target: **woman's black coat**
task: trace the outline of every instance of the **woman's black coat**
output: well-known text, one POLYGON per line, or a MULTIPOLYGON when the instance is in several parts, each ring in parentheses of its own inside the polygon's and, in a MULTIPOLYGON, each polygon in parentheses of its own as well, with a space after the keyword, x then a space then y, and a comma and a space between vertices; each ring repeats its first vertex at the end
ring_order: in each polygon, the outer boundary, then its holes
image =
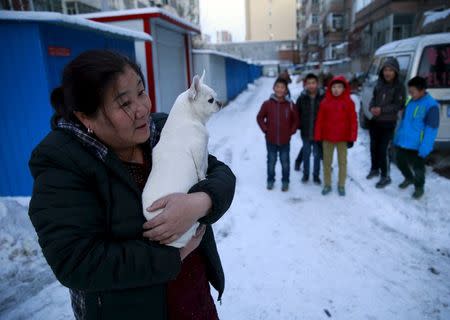
MULTIPOLYGON (((85 309, 87 319, 166 319, 166 283, 176 278, 181 266, 180 254, 178 249, 149 241, 142 236, 144 219, 140 190, 114 152, 108 152, 103 162, 87 149, 75 135, 61 129, 53 129, 34 150, 29 163, 30 169, 35 181, 29 209, 29 215, 34 226, 45 258, 59 281, 67 287, 82 291, 84 296, 81 304, 85 309)), ((211 226, 225 213, 231 204, 234 195, 235 177, 229 168, 214 157, 209 156, 207 178, 194 186, 189 192, 206 192, 212 198, 213 210, 199 222, 209 225, 200 247, 207 260, 208 278, 221 297, 224 289, 224 275, 211 226)), ((154 115, 155 126, 160 132, 165 122, 166 116, 154 115)))

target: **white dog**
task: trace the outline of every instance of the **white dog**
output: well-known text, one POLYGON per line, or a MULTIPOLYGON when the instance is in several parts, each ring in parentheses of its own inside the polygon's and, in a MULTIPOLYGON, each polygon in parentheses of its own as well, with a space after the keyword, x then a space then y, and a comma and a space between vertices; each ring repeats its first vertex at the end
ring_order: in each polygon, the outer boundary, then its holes
MULTIPOLYGON (((152 169, 144 189, 142 197, 145 218, 149 220, 160 214, 162 210, 150 213, 145 210, 155 201, 171 193, 187 193, 192 186, 201 180, 205 179, 208 165, 208 134, 205 124, 212 114, 220 110, 222 106, 216 99, 216 93, 203 83, 205 71, 201 78, 195 76, 190 88, 178 96, 161 133, 160 139, 152 152, 152 169)), ((176 241, 168 245, 179 248, 186 245, 195 233, 198 226, 198 222, 176 241)))

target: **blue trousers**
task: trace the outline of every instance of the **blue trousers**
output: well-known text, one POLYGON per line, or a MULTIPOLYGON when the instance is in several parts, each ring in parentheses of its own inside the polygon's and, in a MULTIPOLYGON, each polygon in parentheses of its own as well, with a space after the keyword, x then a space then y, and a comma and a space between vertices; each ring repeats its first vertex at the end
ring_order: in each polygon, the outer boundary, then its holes
POLYGON ((303 151, 304 175, 309 176, 310 172, 310 162, 311 152, 313 155, 313 175, 314 177, 318 177, 320 173, 321 150, 320 145, 319 143, 312 140, 307 139, 303 138, 303 151))
POLYGON ((289 183, 290 167, 290 143, 283 145, 278 145, 272 144, 266 141, 267 151, 267 176, 268 174, 267 182, 275 182, 275 167, 279 153, 279 155, 282 168, 282 183, 289 183))

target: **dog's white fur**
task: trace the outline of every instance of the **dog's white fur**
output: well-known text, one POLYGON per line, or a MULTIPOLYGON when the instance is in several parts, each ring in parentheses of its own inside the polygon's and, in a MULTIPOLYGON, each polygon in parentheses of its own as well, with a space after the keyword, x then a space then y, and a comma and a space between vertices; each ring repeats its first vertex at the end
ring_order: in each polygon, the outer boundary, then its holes
MULTIPOLYGON (((195 76, 189 89, 178 96, 161 133, 160 139, 152 152, 152 169, 143 191, 142 198, 145 217, 149 220, 160 214, 162 210, 150 213, 145 210, 155 201, 172 193, 187 193, 191 187, 201 180, 205 178, 208 165, 208 134, 205 124, 212 114, 220 110, 221 104, 216 101, 216 93, 203 83, 205 71, 201 78, 195 76)), ((184 247, 195 233, 198 226, 198 222, 176 241, 168 245, 179 248, 184 247)))

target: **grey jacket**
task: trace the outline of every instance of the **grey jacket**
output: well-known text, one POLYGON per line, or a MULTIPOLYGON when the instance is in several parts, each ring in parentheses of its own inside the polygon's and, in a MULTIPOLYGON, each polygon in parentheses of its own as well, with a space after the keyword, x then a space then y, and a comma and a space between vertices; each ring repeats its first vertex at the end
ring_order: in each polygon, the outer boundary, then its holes
POLYGON ((395 125, 398 119, 398 112, 403 109, 406 99, 406 94, 404 85, 399 78, 399 65, 397 59, 389 56, 384 63, 380 71, 378 82, 374 89, 372 98, 369 105, 369 109, 376 107, 381 107, 381 114, 378 116, 373 118, 373 121, 378 123, 395 125), (383 69, 386 67, 390 67, 396 71, 396 77, 392 83, 388 83, 384 80, 383 73, 383 69))

